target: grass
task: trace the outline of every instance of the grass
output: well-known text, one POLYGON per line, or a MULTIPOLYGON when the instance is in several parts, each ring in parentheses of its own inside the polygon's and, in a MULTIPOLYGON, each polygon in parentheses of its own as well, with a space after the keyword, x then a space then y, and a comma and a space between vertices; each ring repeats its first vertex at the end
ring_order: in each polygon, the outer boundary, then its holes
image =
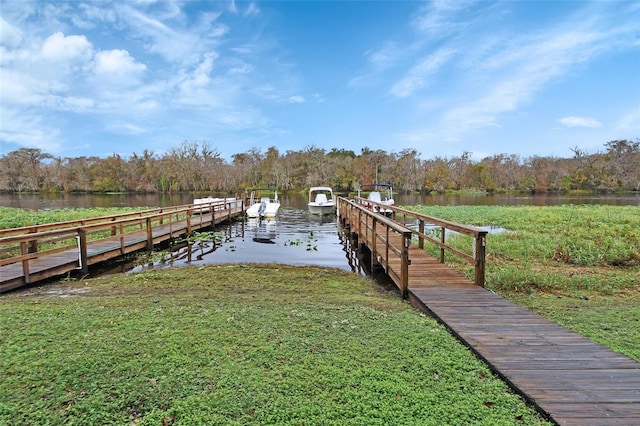
POLYGON ((34 210, 5 207, 0 207, 0 229, 6 229, 37 225, 51 223, 77 220, 141 211, 147 209, 143 207, 139 207, 79 208, 52 209, 34 210))
POLYGON ((376 292, 368 280, 344 271, 310 267, 222 266, 164 270, 53 284, 0 297, 0 365, 4 374, 0 386, 0 424, 118 424, 122 425, 275 424, 375 425, 508 424, 547 424, 440 325, 391 294, 376 292))
MULTIPOLYGON (((639 361, 640 351, 636 342, 640 341, 640 212, 637 206, 579 205, 560 206, 415 206, 410 208, 428 215, 476 226, 494 226, 504 228, 505 232, 489 234, 487 240, 486 284, 488 288, 558 323, 639 361), (570 252, 570 257, 557 261, 552 259, 559 244, 565 253, 570 252)), ((448 255, 447 262, 472 277, 473 269, 448 255)), ((469 237, 455 236, 450 242, 461 247, 470 247, 469 237)))

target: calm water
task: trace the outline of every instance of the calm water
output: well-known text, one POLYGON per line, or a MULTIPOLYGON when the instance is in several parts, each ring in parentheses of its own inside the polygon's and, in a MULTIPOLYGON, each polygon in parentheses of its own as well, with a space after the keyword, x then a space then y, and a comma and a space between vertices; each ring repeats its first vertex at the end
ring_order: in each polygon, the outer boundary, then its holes
MULTIPOLYGON (((136 266, 132 263, 117 262, 97 273, 133 271, 139 271, 147 269, 192 265, 244 263, 279 263, 295 265, 312 265, 350 270, 362 274, 367 273, 349 247, 335 217, 321 219, 308 213, 306 196, 298 194, 294 195, 282 194, 280 198, 282 206, 276 219, 268 221, 241 221, 215 229, 225 237, 219 242, 202 241, 194 244, 177 244, 164 260, 142 266, 136 266)), ((192 203, 192 194, 162 195, 111 194, 103 195, 67 194, 54 196, 46 195, 12 195, 0 194, 0 206, 34 209, 79 208, 124 206, 161 207, 192 203)), ((395 194, 394 198, 397 205, 540 205, 585 204, 640 205, 640 195, 614 196, 605 195, 573 196, 540 195, 536 196, 492 195, 467 195, 425 196, 395 194)))
MULTIPOLYGON (((195 195, 188 193, 179 194, 103 194, 99 195, 85 194, 17 194, 0 194, 0 206, 12 207, 28 209, 47 209, 127 206, 148 207, 164 207, 191 203, 195 195)), ((640 205, 640 194, 635 194, 619 196, 613 195, 550 195, 542 194, 533 196, 527 195, 506 195, 502 194, 482 195, 448 195, 424 196, 412 194, 393 194, 397 205, 540 205, 585 204, 630 205, 640 205)), ((307 196, 297 194, 293 195, 283 194, 280 198, 283 206, 302 208, 306 209, 307 196)), ((209 194, 199 194, 199 198, 209 194)))
POLYGON ((280 263, 292 265, 311 265, 337 268, 357 272, 362 272, 358 262, 350 261, 348 253, 339 224, 335 216, 321 218, 309 214, 307 210, 295 207, 283 206, 275 219, 264 220, 250 219, 219 227, 215 230, 225 235, 222 242, 203 241, 180 246, 163 261, 131 269, 135 272, 151 268, 191 265, 251 263, 280 263))

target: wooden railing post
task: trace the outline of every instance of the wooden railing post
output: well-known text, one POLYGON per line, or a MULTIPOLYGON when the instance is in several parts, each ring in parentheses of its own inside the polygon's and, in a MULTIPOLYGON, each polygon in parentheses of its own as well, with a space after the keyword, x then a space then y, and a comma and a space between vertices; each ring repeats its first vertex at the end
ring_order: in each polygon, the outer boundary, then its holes
POLYGON ((486 232, 480 232, 475 239, 475 275, 474 280, 475 284, 484 287, 485 285, 485 275, 486 253, 486 232))
POLYGON ((387 266, 386 271, 388 272, 389 267, 388 267, 390 260, 389 247, 390 249, 390 228, 389 226, 385 226, 386 230, 385 237, 386 241, 385 254, 385 259, 387 266))
POLYGON ((423 219, 419 219, 419 230, 420 236, 419 234, 418 244, 420 249, 424 249, 424 239, 422 236, 423 233, 424 235, 425 226, 425 222, 423 219))
POLYGON ((188 210, 186 214, 187 233, 187 235, 190 235, 191 233, 191 210, 188 210))
MULTIPOLYGON (((24 283, 29 285, 30 281, 29 266, 28 259, 24 259, 23 261, 22 259, 22 266, 24 278, 24 283)), ((23 241, 21 242, 20 243, 21 251, 21 255, 25 256, 28 252, 27 243, 23 241)))
POLYGON ((410 262, 409 255, 409 249, 411 242, 411 232, 403 232, 403 244, 401 258, 401 290, 401 294, 402 298, 407 298, 408 294, 408 288, 409 266, 410 262))
POLYGON ((362 212, 359 208, 357 211, 357 219, 358 226, 357 228, 359 237, 360 236, 362 236, 362 212))
POLYGON ((78 228, 79 246, 79 258, 81 274, 85 276, 88 272, 88 262, 87 239, 87 231, 83 228, 78 228))
MULTIPOLYGON (((377 220, 373 218, 372 227, 371 250, 370 268, 373 272, 373 270, 376 264, 377 258, 377 220)), ((387 241, 387 245, 388 247, 388 243, 387 241)))
POLYGON ((153 233, 152 222, 150 217, 147 217, 146 221, 146 225, 147 229, 146 228, 147 238, 147 250, 152 251, 153 249, 153 233))
POLYGON ((446 237, 445 235, 446 229, 445 227, 441 227, 441 241, 442 245, 440 249, 440 261, 441 263, 445 263, 445 251, 444 246, 446 237))
MULTIPOLYGON (((35 239, 29 241, 28 250, 29 253, 35 253, 37 252, 38 244, 37 240, 35 239)), ((36 233, 38 232, 36 228, 35 230, 28 232, 31 233, 36 233)))

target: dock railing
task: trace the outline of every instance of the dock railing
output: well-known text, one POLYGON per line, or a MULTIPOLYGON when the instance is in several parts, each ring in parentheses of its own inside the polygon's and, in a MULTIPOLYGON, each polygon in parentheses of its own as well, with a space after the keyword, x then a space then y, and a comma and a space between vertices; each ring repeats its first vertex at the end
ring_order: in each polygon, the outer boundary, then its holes
POLYGON ((486 236, 488 232, 474 227, 437 218, 394 206, 390 206, 355 196, 354 203, 364 205, 374 205, 392 212, 393 221, 410 229, 419 247, 424 250, 426 242, 435 245, 439 250, 439 262, 445 263, 447 252, 452 254, 466 261, 474 267, 474 283, 484 288, 485 282, 486 248, 486 236), (465 235, 473 239, 469 253, 463 251, 448 244, 447 236, 455 233, 465 235), (428 228, 437 232, 427 233, 428 228))
POLYGON ((357 236, 359 242, 366 243, 371 252, 372 262, 374 258, 384 269, 387 274, 398 286, 403 297, 407 297, 408 291, 409 267, 410 262, 409 249, 411 242, 412 231, 406 227, 382 215, 373 213, 361 204, 343 197, 338 197, 338 210, 343 226, 348 224, 352 233, 357 236))
POLYGON ((223 201, 218 200, 207 203, 159 208, 99 217, 0 230, 0 267, 21 262, 24 284, 28 284, 30 275, 30 261, 70 250, 78 250, 78 268, 85 275, 88 271, 88 242, 111 239, 119 236, 119 254, 126 254, 125 239, 128 234, 145 230, 146 238, 138 244, 150 251, 157 242, 157 237, 153 229, 162 225, 165 230, 164 239, 173 238, 176 231, 185 232, 189 235, 194 227, 199 229, 216 223, 217 219, 230 219, 244 210, 244 203, 241 199, 223 201), (180 229, 175 228, 179 221, 180 229), (168 237, 166 232, 168 226, 168 237))

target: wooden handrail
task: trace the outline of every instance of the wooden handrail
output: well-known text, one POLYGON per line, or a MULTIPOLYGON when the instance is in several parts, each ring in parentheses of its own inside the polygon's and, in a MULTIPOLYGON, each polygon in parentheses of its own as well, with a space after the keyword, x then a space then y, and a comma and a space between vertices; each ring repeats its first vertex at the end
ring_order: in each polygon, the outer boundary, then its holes
POLYGON ((113 218, 120 218, 130 216, 145 216, 154 212, 159 212, 172 209, 183 208, 183 206, 176 206, 174 207, 166 207, 133 212, 128 212, 114 215, 102 216, 93 218, 81 219, 51 223, 32 225, 23 227, 4 229, 0 229, 0 237, 16 235, 27 233, 40 232, 55 229, 76 227, 96 222, 102 222, 110 220, 116 220, 113 218))
MULTIPOLYGON (((210 202, 194 205, 190 204, 150 209, 140 211, 123 213, 84 219, 80 219, 51 223, 32 225, 23 227, 4 229, 0 229, 0 238, 4 237, 24 234, 29 233, 39 233, 44 231, 65 228, 72 228, 110 221, 122 220, 122 218, 133 217, 141 218, 149 216, 164 216, 164 213, 173 212, 171 213, 191 211, 201 211, 213 207, 219 210, 224 209, 226 205, 234 203, 235 201, 215 200, 210 202)), ((241 202, 241 200, 236 201, 241 202)))
POLYGON ((87 245, 88 235, 100 232, 107 231, 110 237, 120 234, 121 238, 126 233, 126 227, 139 225, 140 229, 147 229, 147 248, 153 248, 153 223, 167 223, 171 229, 173 222, 186 219, 189 223, 188 229, 192 229, 189 222, 194 219, 194 224, 201 225, 204 221, 203 216, 210 214, 213 222, 216 211, 229 210, 228 218, 232 217, 233 211, 244 210, 244 202, 237 200, 219 200, 193 205, 185 205, 166 208, 160 208, 87 219, 69 221, 0 230, 0 247, 4 253, 18 252, 19 254, 0 260, 0 266, 23 262, 26 278, 28 274, 28 261, 44 255, 62 251, 77 247, 77 240, 80 240, 80 267, 85 271, 87 267, 87 245), (56 247, 38 251, 39 246, 58 244, 56 247), (61 245, 57 243, 73 240, 72 244, 68 243, 61 245), (197 213, 201 217, 197 218, 193 213, 197 213))
POLYGON ((486 236, 489 232, 467 225, 465 225, 430 216, 393 206, 391 208, 396 216, 401 214, 405 220, 408 217, 418 220, 419 230, 414 232, 418 237, 419 247, 424 249, 424 240, 432 243, 440 248, 440 262, 445 263, 445 251, 453 254, 465 260, 469 263, 474 266, 474 284, 485 287, 486 246, 486 236), (469 236, 474 238, 473 251, 471 255, 463 252, 446 244, 445 237, 446 230, 469 236), (428 223, 441 227, 440 241, 429 236, 424 233, 424 225, 428 223))
POLYGON ((425 241, 434 245, 440 249, 440 262, 445 263, 445 251, 459 257, 474 266, 474 284, 484 287, 485 283, 486 241, 486 236, 488 232, 474 227, 449 221, 415 212, 394 206, 387 205, 360 197, 354 197, 353 201, 341 197, 345 201, 357 205, 368 214, 379 216, 379 222, 389 221, 408 230, 417 237, 419 247, 423 250, 425 241), (446 230, 469 236, 474 238, 473 253, 469 254, 452 247, 446 243, 445 236, 446 230), (404 219, 408 217, 418 221, 418 229, 411 229, 392 220, 379 213, 375 213, 367 206, 376 206, 392 212, 394 219, 401 215, 404 219), (441 232, 439 240, 425 233, 425 224, 431 224, 441 228, 441 232))
POLYGON ((351 225, 357 226, 357 234, 362 236, 367 240, 371 241, 372 262, 377 255, 381 254, 380 259, 385 270, 397 284, 403 298, 408 296, 409 267, 410 263, 409 252, 411 241, 412 230, 382 215, 373 213, 361 204, 343 197, 338 197, 340 215, 344 216, 345 209, 351 225), (396 270, 390 266, 392 257, 400 260, 400 269, 396 270), (397 234, 400 238, 400 246, 390 236, 391 233, 397 234), (385 246, 378 249, 378 239, 385 246))

